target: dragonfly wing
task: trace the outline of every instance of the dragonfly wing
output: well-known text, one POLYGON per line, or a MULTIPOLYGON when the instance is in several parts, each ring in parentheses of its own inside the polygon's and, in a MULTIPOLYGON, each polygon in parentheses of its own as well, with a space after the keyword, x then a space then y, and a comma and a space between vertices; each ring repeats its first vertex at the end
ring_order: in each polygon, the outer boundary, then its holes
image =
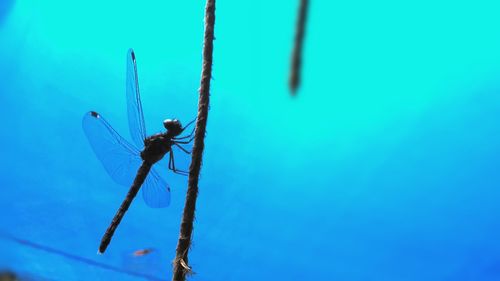
POLYGON ((93 150, 107 172, 112 178, 116 182, 121 185, 128 186, 132 184, 138 169, 142 162, 139 150, 120 136, 102 116, 96 112, 91 111, 85 114, 83 118, 82 125, 84 131, 90 143, 93 150))
POLYGON ((127 54, 126 87, 126 92, 127 106, 129 126, 130 133, 133 141, 138 147, 143 147, 146 134, 145 124, 139 90, 137 68, 134 50, 130 48, 127 54))
POLYGON ((142 190, 143 198, 146 203, 149 207, 156 208, 160 208, 167 207, 170 203, 170 188, 167 182, 157 173, 155 169, 151 169, 151 170, 142 186, 142 190))

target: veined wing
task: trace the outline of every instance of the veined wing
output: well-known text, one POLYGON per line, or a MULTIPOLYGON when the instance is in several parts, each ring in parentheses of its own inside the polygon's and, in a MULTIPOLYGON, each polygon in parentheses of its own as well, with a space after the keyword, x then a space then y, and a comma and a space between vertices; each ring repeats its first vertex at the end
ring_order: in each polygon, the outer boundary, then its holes
MULTIPOLYGON (((82 125, 85 133, 95 153, 109 175, 119 184, 127 187, 131 185, 142 162, 139 150, 120 136, 102 116, 96 112, 91 111, 84 115, 82 125)), ((143 192, 143 197, 147 205, 153 208, 161 208, 170 205, 170 187, 159 175, 153 168, 151 170, 142 186, 143 192)))
POLYGON ((151 170, 142 186, 142 190, 143 198, 146 203, 149 207, 156 208, 162 208, 168 206, 170 203, 170 188, 167 182, 161 178, 159 174, 154 170, 156 169, 151 169, 151 170))
POLYGON ((117 183, 128 187, 132 184, 138 169, 142 162, 139 150, 120 136, 102 116, 96 112, 90 111, 83 116, 82 127, 90 143, 93 150, 107 172, 112 178, 117 183))
POLYGON ((130 133, 133 141, 138 147, 142 148, 144 145, 144 140, 146 137, 146 131, 145 124, 139 90, 137 68, 134 50, 130 48, 127 54, 126 92, 127 106, 129 126, 130 133))

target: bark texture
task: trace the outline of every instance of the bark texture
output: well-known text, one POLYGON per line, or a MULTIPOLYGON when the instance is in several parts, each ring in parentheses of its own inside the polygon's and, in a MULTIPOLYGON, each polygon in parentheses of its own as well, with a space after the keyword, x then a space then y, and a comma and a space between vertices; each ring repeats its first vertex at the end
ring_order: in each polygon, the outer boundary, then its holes
POLYGON ((209 107, 210 87, 212 68, 212 60, 214 33, 215 15, 215 0, 207 0, 205 11, 205 26, 203 52, 203 59, 201 79, 201 85, 199 91, 198 114, 195 131, 194 143, 192 153, 192 158, 189 170, 188 187, 183 215, 181 223, 179 240, 176 251, 176 256, 173 263, 174 268, 172 281, 185 281, 186 275, 192 271, 188 264, 188 253, 191 243, 196 203, 198 192, 198 184, 200 171, 202 163, 202 156, 204 148, 204 141, 209 107))

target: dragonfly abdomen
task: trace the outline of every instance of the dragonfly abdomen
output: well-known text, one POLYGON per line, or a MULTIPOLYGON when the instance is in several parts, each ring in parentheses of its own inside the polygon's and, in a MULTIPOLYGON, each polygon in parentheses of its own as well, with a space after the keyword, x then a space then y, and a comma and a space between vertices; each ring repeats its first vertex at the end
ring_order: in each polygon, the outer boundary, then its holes
POLYGON ((101 241, 99 248, 99 253, 104 253, 104 252, 109 244, 113 235, 115 231, 132 202, 146 178, 152 167, 152 164, 148 163, 147 161, 143 161, 138 171, 133 183, 128 192, 126 197, 119 208, 112 221, 110 225, 106 231, 101 241))

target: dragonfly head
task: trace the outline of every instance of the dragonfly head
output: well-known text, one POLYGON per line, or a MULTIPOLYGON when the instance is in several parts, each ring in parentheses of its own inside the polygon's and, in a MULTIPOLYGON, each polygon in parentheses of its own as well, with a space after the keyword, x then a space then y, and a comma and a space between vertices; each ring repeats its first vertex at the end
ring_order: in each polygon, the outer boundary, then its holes
POLYGON ((163 124, 165 128, 168 132, 170 132, 175 136, 176 136, 182 133, 183 130, 181 122, 177 119, 167 119, 163 121, 163 124))

